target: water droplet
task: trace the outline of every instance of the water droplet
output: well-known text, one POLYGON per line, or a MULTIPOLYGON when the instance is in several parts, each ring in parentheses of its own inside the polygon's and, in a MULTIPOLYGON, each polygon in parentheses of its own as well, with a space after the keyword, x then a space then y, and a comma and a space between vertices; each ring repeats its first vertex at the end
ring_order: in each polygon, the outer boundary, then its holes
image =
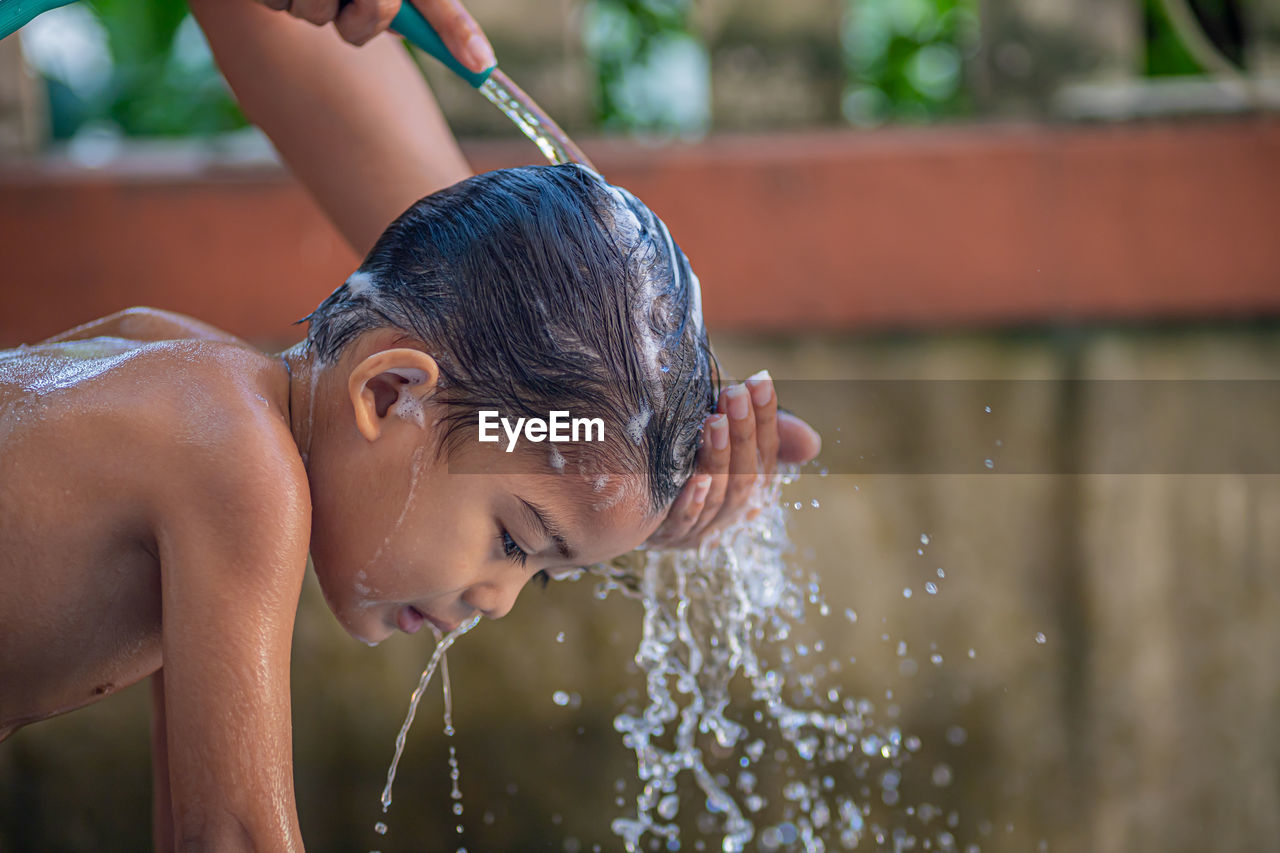
POLYGON ((388 827, 386 823, 380 821, 374 824, 374 828, 375 832, 381 835, 385 835, 388 830, 388 827))
POLYGON ((912 596, 912 590, 908 587, 909 588, 904 588, 903 593, 903 598, 910 599, 912 596))
POLYGON ((815 498, 810 501, 811 507, 815 508, 819 508, 820 504, 819 500, 815 498))
POLYGON ((976 658, 976 651, 974 648, 970 648, 967 653, 969 658, 972 659, 976 658))
POLYGON ((952 782, 953 776, 952 769, 946 763, 940 763, 933 768, 931 776, 934 785, 940 787, 946 787, 952 782))
POLYGON ((657 812, 663 819, 672 820, 678 812, 679 801, 677 796, 673 794, 669 794, 660 800, 657 807, 657 812))
POLYGON ((988 458, 984 460, 984 464, 987 469, 994 469, 994 463, 992 459, 988 458))
POLYGON ((988 406, 985 406, 985 412, 990 414, 992 410, 990 405, 986 405, 988 406))
POLYGON ((941 579, 945 578, 945 572, 942 567, 938 567, 936 571, 937 576, 941 579))
POLYGON ((945 737, 949 743, 954 746, 959 746, 964 744, 967 739, 967 732, 962 726, 954 725, 947 729, 945 737))
POLYGON ((562 631, 556 635, 555 640, 558 643, 565 643, 565 633, 562 631))
POLYGON ((927 593, 931 595, 935 595, 938 589, 937 585, 933 582, 926 582, 925 587, 927 593))
POLYGON ((941 666, 943 662, 943 655, 935 653, 930 658, 931 662, 936 666, 941 666))
POLYGON ((557 705, 562 707, 568 704, 570 700, 569 694, 561 690, 553 692, 553 702, 557 705))
POLYGON ((455 803, 453 806, 453 812, 455 816, 461 816, 463 813, 463 805, 460 803, 455 803))
POLYGON ((926 545, 930 544, 930 538, 927 534, 921 533, 920 540, 921 544, 926 545))
POLYGON ((1047 638, 1043 632, 1038 632, 1035 636, 1035 642, 1042 645, 1047 642, 1047 638))
POLYGON ((857 619, 857 613, 853 609, 847 608, 844 612, 845 618, 851 623, 856 623, 857 619))

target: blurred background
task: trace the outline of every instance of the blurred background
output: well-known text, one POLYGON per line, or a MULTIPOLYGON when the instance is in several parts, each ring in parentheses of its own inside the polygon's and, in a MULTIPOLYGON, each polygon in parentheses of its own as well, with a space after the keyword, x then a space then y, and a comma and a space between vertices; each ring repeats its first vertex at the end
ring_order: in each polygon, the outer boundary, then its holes
MULTIPOLYGON (((470 0, 506 71, 574 135, 610 179, 637 192, 668 222, 700 274, 712 340, 730 376, 770 368, 787 403, 824 431, 824 455, 786 490, 796 570, 818 574, 831 612, 800 629, 842 664, 836 682, 920 741, 889 798, 882 777, 853 793, 874 806, 884 838, 866 835, 858 849, 953 849, 971 851, 1280 851, 1280 467, 1275 459, 1280 355, 1280 0, 470 0), (1178 380, 1172 399, 1116 397, 1117 380, 1178 380), (881 405, 861 405, 850 389, 873 379, 916 390, 881 405), (1250 390, 1218 406, 1211 391, 1246 380, 1250 390), (989 382, 978 395, 946 393, 958 379, 989 382), (972 465, 935 465, 940 445, 972 465), (893 464, 862 464, 890 448, 893 464)), ((359 262, 238 112, 181 2, 97 0, 48 14, 0 46, 0 347, 31 341, 134 303, 185 311, 269 347, 298 339, 293 326, 359 262)), ((609 822, 634 810, 636 765, 611 720, 643 700, 644 682, 632 660, 640 636, 640 605, 615 595, 599 600, 590 579, 526 591, 510 618, 480 626, 450 653, 456 738, 443 737, 439 691, 431 690, 408 742, 386 838, 371 831, 394 736, 432 641, 402 636, 370 650, 346 638, 308 581, 294 643, 295 778, 309 850, 617 850, 609 822), (446 759, 452 742, 460 759, 464 833, 456 834, 446 759)), ((141 685, 86 710, 23 730, 0 746, 0 851, 134 851, 150 846, 147 690, 141 685)), ((539 156, 487 102, 427 61, 428 77, 476 169, 535 162, 539 156)), ((718 850, 717 836, 690 819, 679 849, 718 850)))

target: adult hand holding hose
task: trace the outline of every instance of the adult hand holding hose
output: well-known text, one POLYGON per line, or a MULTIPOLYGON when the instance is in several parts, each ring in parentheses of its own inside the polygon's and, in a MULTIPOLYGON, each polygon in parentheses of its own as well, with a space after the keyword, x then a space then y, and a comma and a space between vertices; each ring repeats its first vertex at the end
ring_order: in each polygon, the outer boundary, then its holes
MULTIPOLYGON (((331 23, 342 38, 353 45, 363 45, 378 34, 388 29, 402 6, 400 0, 257 0, 261 5, 276 11, 280 11, 319 26, 331 23)), ((480 27, 462 4, 456 0, 403 0, 412 3, 438 33, 445 46, 464 65, 476 73, 496 65, 494 51, 480 27)))

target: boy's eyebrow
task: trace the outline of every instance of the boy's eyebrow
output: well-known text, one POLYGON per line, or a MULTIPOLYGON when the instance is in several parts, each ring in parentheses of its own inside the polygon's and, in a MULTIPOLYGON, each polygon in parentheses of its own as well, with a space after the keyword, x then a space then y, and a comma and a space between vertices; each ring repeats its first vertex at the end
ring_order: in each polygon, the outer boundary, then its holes
POLYGON ((559 553, 564 559, 571 560, 576 558, 576 552, 566 541, 560 531, 560 527, 548 517, 545 510, 520 497, 521 502, 544 532, 554 543, 559 553))

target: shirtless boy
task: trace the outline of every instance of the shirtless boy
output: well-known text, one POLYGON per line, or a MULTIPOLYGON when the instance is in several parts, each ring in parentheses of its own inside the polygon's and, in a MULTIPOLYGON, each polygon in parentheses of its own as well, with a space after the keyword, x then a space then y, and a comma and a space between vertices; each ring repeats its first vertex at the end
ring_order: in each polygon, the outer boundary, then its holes
MULTIPOLYGON (((389 227, 356 273, 315 310, 306 342, 272 356, 193 319, 146 309, 129 310, 0 355, 0 741, 24 725, 92 703, 151 674, 153 684, 156 848, 302 850, 292 787, 289 675, 291 633, 308 551, 328 604, 347 633, 369 644, 431 623, 445 631, 474 614, 500 618, 528 579, 606 560, 646 541, 688 545, 740 511, 758 470, 769 470, 778 454, 776 400, 767 377, 727 389, 717 400, 695 277, 664 227, 641 203, 580 167, 545 167, 486 174, 424 199, 389 227), (605 441, 592 445, 525 444, 513 454, 476 440, 476 412, 482 408, 517 418, 560 410, 605 420, 605 441)), ((373 143, 355 134, 311 143, 277 126, 273 138, 342 228, 357 246, 414 172, 420 189, 441 179, 408 155, 376 173, 335 180, 318 177, 332 152, 359 153, 412 135, 403 123, 373 143)), ((239 16, 270 12, 230 1, 197 9, 216 50, 239 16)), ((231 67, 252 68, 258 44, 240 36, 231 67)), ((272 49, 309 49, 314 32, 277 39, 272 49)), ((366 67, 347 78, 370 93, 381 80, 366 67)), ((801 436, 791 458, 812 457, 817 442, 801 436)))
MULTIPOLYGON (((0 620, 0 738, 25 724, 80 707, 155 672, 158 843, 217 850, 301 848, 291 783, 289 671, 291 633, 308 549, 327 603, 348 634, 370 644, 430 622, 446 632, 474 614, 500 618, 529 579, 603 561, 634 548, 655 532, 693 471, 699 433, 716 400, 696 280, 664 227, 641 203, 579 166, 489 172, 425 199, 392 224, 358 271, 313 313, 307 341, 279 355, 265 355, 195 320, 148 311, 125 312, 0 356, 0 620), (524 444, 509 456, 501 444, 478 442, 477 413, 484 409, 513 418, 560 411, 604 420, 603 443, 524 444)), ((710 452, 728 453, 727 430, 774 436, 776 401, 767 378, 727 390, 724 415, 712 418, 710 452)), ((677 501, 676 516, 697 517, 710 487, 706 481, 677 501)))

